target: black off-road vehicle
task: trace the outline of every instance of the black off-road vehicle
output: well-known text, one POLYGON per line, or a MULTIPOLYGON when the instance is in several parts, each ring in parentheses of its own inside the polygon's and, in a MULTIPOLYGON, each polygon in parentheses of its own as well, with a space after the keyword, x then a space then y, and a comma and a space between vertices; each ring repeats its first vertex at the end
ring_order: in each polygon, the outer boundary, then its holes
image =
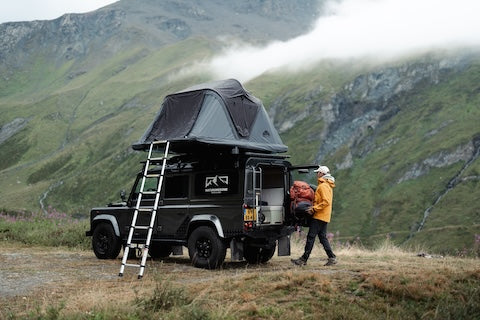
MULTIPOLYGON (((197 157, 191 156, 179 156, 172 158, 166 168, 164 185, 161 192, 149 253, 154 258, 168 257, 172 252, 180 253, 182 246, 188 247, 189 256, 195 266, 205 268, 215 268, 223 263, 226 253, 226 248, 230 248, 233 261, 244 259, 250 263, 264 263, 271 259, 278 245, 278 255, 290 255, 290 245, 289 236, 293 231, 288 190, 292 182, 291 174, 292 166, 285 158, 258 153, 230 154, 210 151, 208 156, 197 157)), ((126 202, 102 208, 94 208, 91 212, 91 230, 86 235, 92 235, 93 250, 99 259, 115 259, 126 242, 140 188, 143 171, 138 174, 130 194, 126 202)), ((162 167, 157 167, 149 171, 144 187, 145 191, 156 191, 158 182, 158 175, 162 167)), ((145 244, 147 230, 135 230, 132 243, 145 244)), ((143 195, 141 207, 152 207, 155 197, 154 192, 143 195)), ((139 215, 138 224, 149 225, 150 215, 139 215)))
MULTIPOLYGON (((290 235, 294 229, 295 216, 290 212, 289 189, 293 182, 291 173, 294 168, 283 153, 287 150, 270 121, 260 101, 246 92, 236 79, 197 86, 166 97, 159 113, 140 141, 133 146, 135 150, 147 150, 156 140, 168 140, 171 145, 171 152, 166 163, 152 159, 149 167, 138 174, 128 199, 121 203, 91 210, 90 219, 91 227, 87 234, 92 237, 93 250, 99 259, 115 259, 127 242, 134 213, 136 209, 157 207, 148 253, 153 259, 181 253, 186 246, 194 266, 205 268, 216 268, 224 262, 227 248, 230 248, 232 260, 246 260, 250 263, 264 263, 271 259, 277 248, 279 255, 290 255, 290 235)), ((146 243, 147 230, 134 229, 131 241, 141 247, 146 243)), ((150 215, 138 215, 136 225, 150 225, 150 215)), ((315 166, 302 166, 308 169, 315 166)), ((160 148, 159 153, 166 151, 160 148)))

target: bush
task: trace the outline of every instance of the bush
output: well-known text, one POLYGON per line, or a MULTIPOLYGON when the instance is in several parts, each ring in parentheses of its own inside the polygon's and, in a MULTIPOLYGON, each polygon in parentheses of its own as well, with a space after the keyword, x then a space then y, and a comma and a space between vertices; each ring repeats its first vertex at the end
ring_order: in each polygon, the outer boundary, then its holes
POLYGON ((6 241, 17 241, 29 245, 52 246, 63 246, 82 249, 90 249, 90 240, 84 235, 89 225, 88 219, 77 220, 64 213, 61 213, 50 207, 46 213, 37 213, 21 211, 15 212, 9 212, 2 210, 0 213, 0 239, 6 241))

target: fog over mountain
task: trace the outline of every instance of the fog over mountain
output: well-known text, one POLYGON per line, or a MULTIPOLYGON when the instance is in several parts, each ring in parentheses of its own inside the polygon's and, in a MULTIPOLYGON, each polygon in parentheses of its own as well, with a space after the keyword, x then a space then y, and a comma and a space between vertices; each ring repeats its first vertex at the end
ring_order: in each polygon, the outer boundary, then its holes
POLYGON ((410 0, 346 0, 325 2, 322 14, 317 21, 314 28, 306 34, 287 41, 277 41, 261 47, 232 44, 221 54, 208 63, 208 69, 213 71, 218 78, 234 77, 246 81, 274 68, 286 68, 292 70, 302 69, 323 59, 345 59, 367 57, 384 60, 431 50, 476 47, 480 47, 480 20, 477 15, 480 10, 480 2, 473 0, 424 0, 420 1, 410 0))

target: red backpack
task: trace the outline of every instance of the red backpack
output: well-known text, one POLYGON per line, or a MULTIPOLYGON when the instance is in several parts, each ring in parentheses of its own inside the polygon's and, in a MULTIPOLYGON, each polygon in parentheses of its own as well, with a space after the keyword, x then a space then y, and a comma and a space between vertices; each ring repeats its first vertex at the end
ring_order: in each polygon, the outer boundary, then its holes
POLYGON ((309 184, 303 181, 294 181, 294 182, 290 189, 290 197, 293 202, 300 202, 304 201, 308 202, 313 203, 314 197, 314 191, 310 186, 309 184))
POLYGON ((294 184, 290 187, 291 212, 295 218, 296 222, 301 225, 308 226, 308 220, 310 217, 308 210, 312 205, 313 203, 315 193, 311 186, 307 183, 303 181, 294 181, 294 184))

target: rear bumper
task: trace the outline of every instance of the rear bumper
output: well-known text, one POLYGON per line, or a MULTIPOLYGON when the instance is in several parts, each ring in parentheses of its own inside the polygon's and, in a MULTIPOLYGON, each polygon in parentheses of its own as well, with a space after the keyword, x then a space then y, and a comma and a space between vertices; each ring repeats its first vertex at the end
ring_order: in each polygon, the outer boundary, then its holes
POLYGON ((268 239, 277 240, 286 236, 290 235, 294 232, 295 228, 292 226, 281 226, 283 227, 275 226, 260 226, 262 227, 257 227, 246 232, 246 236, 257 239, 268 239))

